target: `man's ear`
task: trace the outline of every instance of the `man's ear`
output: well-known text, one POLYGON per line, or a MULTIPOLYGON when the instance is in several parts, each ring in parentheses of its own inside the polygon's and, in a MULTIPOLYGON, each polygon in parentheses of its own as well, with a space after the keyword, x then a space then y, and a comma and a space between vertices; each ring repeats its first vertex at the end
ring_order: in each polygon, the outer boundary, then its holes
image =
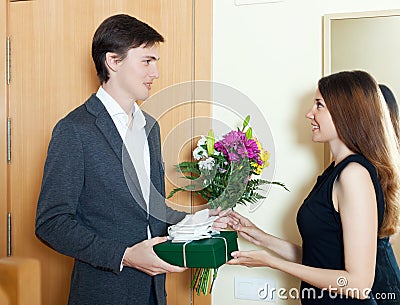
POLYGON ((120 62, 120 58, 119 57, 116 53, 108 52, 106 54, 105 61, 106 65, 110 70, 114 72, 117 71, 118 67, 118 63, 120 62))

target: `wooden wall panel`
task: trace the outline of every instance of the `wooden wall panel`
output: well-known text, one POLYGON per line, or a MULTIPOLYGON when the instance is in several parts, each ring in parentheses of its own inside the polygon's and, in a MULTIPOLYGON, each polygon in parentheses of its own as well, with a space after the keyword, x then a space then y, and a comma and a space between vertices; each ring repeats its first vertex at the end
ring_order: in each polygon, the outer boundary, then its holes
POLYGON ((83 93, 77 81, 74 87, 67 87, 71 79, 75 77, 75 69, 69 69, 65 66, 73 62, 65 62, 64 54, 70 52, 63 42, 65 36, 60 33, 59 23, 62 17, 57 15, 52 20, 51 13, 56 11, 56 1, 45 3, 41 1, 24 1, 10 3, 9 22, 9 28, 12 46, 12 78, 10 88, 10 108, 9 112, 12 122, 12 159, 9 174, 10 208, 12 215, 12 239, 13 255, 24 257, 33 257, 40 260, 43 278, 42 287, 42 298, 43 304, 65 304, 67 300, 72 259, 57 253, 46 246, 35 237, 34 228, 37 201, 39 193, 46 152, 52 129, 57 120, 83 100, 83 93), (72 92, 77 95, 72 99, 72 92))

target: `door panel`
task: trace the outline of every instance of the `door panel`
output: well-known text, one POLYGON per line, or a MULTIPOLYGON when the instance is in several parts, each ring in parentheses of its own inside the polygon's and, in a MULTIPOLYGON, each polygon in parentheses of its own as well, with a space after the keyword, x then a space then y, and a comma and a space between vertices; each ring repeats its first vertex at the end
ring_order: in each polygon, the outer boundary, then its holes
MULTIPOLYGON (((211 22, 211 1, 173 0, 143 0, 139 1, 123 0, 110 1, 88 0, 37 0, 13 2, 9 3, 8 28, 12 46, 12 76, 9 101, 10 107, 8 111, 12 121, 12 161, 8 168, 9 209, 12 214, 13 231, 12 236, 13 255, 38 258, 42 264, 42 293, 44 305, 66 304, 67 300, 72 259, 57 253, 40 242, 34 235, 34 224, 36 207, 47 149, 52 130, 57 121, 74 108, 83 103, 98 87, 97 78, 90 54, 91 40, 95 30, 104 18, 116 13, 125 13, 130 14, 148 23, 159 31, 167 41, 159 47, 161 59, 159 63, 161 77, 155 83, 152 91, 156 92, 173 84, 194 79, 196 47, 193 42, 194 34, 212 37, 210 32, 194 32, 193 5, 205 16, 198 16, 196 25, 200 30, 201 23, 211 22)), ((181 274, 168 275, 167 286, 169 304, 190 304, 191 294, 189 287, 190 279, 190 270, 181 274)), ((160 121, 163 137, 180 121, 196 116, 196 108, 193 103, 176 110, 178 115, 166 115, 160 121)), ((198 74, 201 79, 210 79, 211 61, 207 63, 202 62, 198 74)), ((201 38, 209 44, 202 43, 200 50, 203 57, 211 57, 211 39, 201 38)), ((181 194, 174 199, 190 205, 192 201, 189 195, 181 194)), ((6 102, 1 104, 0 117, 3 123, 6 102)), ((209 107, 202 107, 202 114, 209 113, 209 107)), ((0 187, 5 184, 5 177, 0 176, 0 187)), ((0 140, 4 144, 4 132, 1 128, 0 140)), ((211 26, 205 26, 206 31, 211 31, 211 26)), ((0 90, 0 98, 6 95, 0 90)), ((167 184, 167 192, 171 189, 171 185, 167 184)), ((196 304, 207 304, 200 300, 196 304)), ((190 158, 190 150, 185 156, 190 158)))
MULTIPOLYGON (((45 4, 39 1, 10 2, 9 21, 9 31, 12 47, 12 77, 10 87, 10 105, 9 114, 12 124, 12 147, 11 162, 9 169, 10 210, 12 215, 12 254, 16 256, 40 258, 42 273, 42 295, 44 304, 66 303, 68 293, 70 272, 72 265, 72 260, 55 252, 40 242, 34 235, 34 226, 36 206, 46 152, 46 147, 50 138, 51 131, 57 119, 74 106, 72 97, 64 99, 61 95, 69 91, 66 86, 63 91, 60 87, 62 83, 61 71, 65 68, 57 65, 59 54, 59 50, 63 50, 61 45, 54 37, 56 27, 54 23, 49 26, 45 12, 39 6, 45 4)), ((70 71, 70 75, 75 72, 70 71)))

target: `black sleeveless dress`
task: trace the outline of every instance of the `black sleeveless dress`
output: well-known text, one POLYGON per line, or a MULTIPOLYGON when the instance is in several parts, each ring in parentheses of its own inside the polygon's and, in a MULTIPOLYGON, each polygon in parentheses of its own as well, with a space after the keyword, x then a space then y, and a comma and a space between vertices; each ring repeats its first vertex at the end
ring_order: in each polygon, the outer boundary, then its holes
POLYGON ((384 238, 378 239, 377 248, 377 256, 376 263, 375 278, 374 283, 372 289, 372 293, 378 305, 385 305, 389 304, 394 305, 400 305, 400 270, 398 264, 388 237, 384 238))
MULTIPOLYGON (((317 181, 310 193, 303 203, 298 212, 297 217, 297 222, 303 242, 302 248, 303 252, 302 263, 305 265, 320 268, 338 270, 345 270, 343 233, 340 214, 335 210, 332 199, 333 184, 344 168, 351 162, 357 162, 367 169, 370 174, 375 190, 378 207, 378 226, 380 227, 382 223, 384 210, 384 198, 381 186, 377 177, 376 170, 368 160, 360 155, 350 155, 335 166, 333 162, 317 179, 317 181)), ((355 299, 317 288, 305 282, 301 282, 301 288, 300 295, 303 305, 320 304, 326 305, 335 304, 352 304, 375 305, 376 303, 373 297, 363 300, 355 299)), ((344 285, 342 289, 347 289, 344 285)))

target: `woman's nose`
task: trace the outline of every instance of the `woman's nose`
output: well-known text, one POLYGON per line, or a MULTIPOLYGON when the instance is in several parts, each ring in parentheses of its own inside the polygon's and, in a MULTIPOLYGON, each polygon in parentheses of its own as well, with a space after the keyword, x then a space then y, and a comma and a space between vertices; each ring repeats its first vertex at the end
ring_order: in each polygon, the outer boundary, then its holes
POLYGON ((309 119, 314 119, 314 112, 312 107, 306 114, 305 117, 309 119))

